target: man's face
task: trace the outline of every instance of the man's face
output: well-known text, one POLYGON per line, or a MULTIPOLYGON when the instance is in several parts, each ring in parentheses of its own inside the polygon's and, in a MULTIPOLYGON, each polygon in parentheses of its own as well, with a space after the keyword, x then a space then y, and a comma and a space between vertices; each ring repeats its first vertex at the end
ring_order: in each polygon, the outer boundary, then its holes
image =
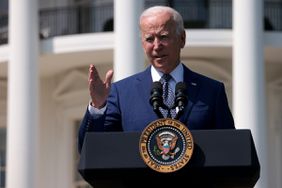
POLYGON ((140 25, 141 29, 142 45, 145 52, 150 62, 155 68, 164 73, 170 73, 178 64, 180 60, 180 54, 181 48, 183 48, 185 44, 185 34, 184 30, 181 34, 176 35, 176 23, 171 19, 171 15, 168 13, 159 13, 148 17, 144 17, 141 21, 140 25))

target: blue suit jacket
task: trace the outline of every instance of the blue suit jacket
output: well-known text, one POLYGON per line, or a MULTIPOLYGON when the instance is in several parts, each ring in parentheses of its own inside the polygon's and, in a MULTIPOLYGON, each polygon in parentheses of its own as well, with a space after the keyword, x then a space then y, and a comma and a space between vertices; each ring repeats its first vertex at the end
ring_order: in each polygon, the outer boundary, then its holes
MULTIPOLYGON (((90 131, 141 131, 150 123, 158 118, 149 102, 152 83, 150 68, 149 66, 145 71, 132 76, 112 84, 110 94, 107 101, 107 108, 104 115, 94 117, 90 115, 89 111, 87 110, 81 123, 79 134, 78 146, 80 151, 82 146, 85 132, 90 131)), ((190 130, 201 129, 234 129, 234 121, 228 105, 225 89, 223 83, 217 81, 194 72, 184 66, 184 81, 187 86, 188 103, 184 110, 184 112, 179 120, 186 125, 190 130)))

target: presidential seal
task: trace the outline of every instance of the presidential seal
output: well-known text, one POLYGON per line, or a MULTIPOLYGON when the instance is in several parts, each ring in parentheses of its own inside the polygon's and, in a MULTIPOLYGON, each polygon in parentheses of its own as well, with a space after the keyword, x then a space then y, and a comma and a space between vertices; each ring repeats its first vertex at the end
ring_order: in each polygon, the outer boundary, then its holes
POLYGON ((141 156, 145 163, 152 169, 156 171, 164 173, 168 173, 176 171, 182 168, 188 163, 191 158, 194 148, 194 144, 192 136, 188 128, 178 120, 167 118, 163 118, 152 122, 145 128, 141 135, 139 143, 139 148, 141 156))

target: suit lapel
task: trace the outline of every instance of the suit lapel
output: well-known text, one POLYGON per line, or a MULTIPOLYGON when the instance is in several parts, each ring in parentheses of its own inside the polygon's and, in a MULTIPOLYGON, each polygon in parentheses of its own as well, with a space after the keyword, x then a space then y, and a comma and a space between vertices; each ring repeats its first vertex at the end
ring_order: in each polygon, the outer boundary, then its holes
POLYGON ((148 112, 148 114, 152 114, 155 118, 156 120, 157 116, 153 110, 151 105, 150 104, 150 94, 152 86, 152 78, 151 74, 150 65, 146 70, 139 74, 136 78, 136 89, 138 92, 139 96, 143 101, 147 109, 146 109, 148 112))
POLYGON ((137 83, 136 85, 138 93, 142 96, 144 97, 142 97, 145 101, 150 95, 150 88, 152 84, 152 79, 150 71, 150 68, 147 68, 146 70, 141 73, 136 77, 136 81, 137 83))
POLYGON ((180 118, 180 121, 184 123, 186 123, 189 117, 191 111, 196 101, 196 100, 200 86, 199 79, 198 81, 197 77, 194 72, 193 72, 185 66, 183 64, 184 70, 184 82, 186 83, 187 89, 186 94, 188 97, 188 102, 187 106, 186 106, 183 114, 180 118))

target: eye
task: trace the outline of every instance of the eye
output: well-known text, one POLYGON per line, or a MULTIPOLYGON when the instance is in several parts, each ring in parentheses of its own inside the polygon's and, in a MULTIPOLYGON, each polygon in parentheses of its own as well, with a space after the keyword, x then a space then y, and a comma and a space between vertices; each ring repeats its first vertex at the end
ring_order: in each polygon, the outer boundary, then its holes
POLYGON ((151 43, 154 41, 154 37, 150 36, 151 37, 145 37, 145 41, 151 43))
POLYGON ((161 35, 160 37, 160 41, 161 39, 163 41, 168 39, 168 35, 161 35))

